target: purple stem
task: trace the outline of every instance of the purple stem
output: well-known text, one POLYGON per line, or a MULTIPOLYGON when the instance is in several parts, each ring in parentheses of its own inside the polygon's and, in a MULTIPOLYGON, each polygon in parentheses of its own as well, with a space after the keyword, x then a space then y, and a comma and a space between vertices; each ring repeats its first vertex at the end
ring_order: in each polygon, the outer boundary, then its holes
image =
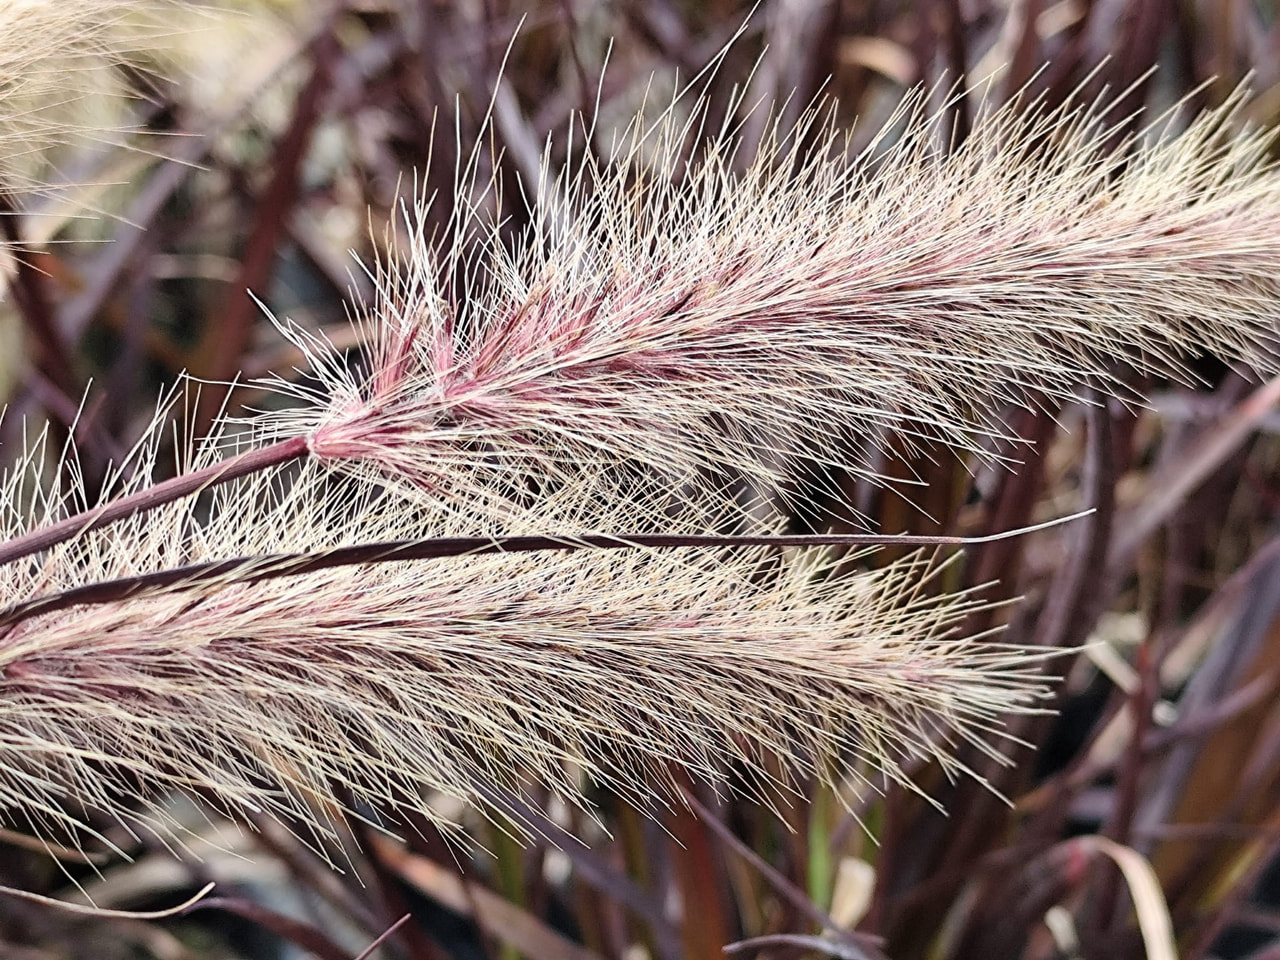
MULTIPOLYGON (((779 535, 598 534, 574 536, 441 537, 359 544, 309 553, 266 554, 206 562, 88 584, 18 603, 0 610, 0 628, 31 617, 78 606, 116 602, 170 587, 189 588, 222 580, 237 583, 251 583, 352 565, 460 556, 557 550, 696 547, 717 548, 754 546, 781 547, 909 545, 965 545, 1016 536, 1033 528, 974 538, 940 536, 869 534, 779 535)), ((232 458, 217 467, 235 463, 238 476, 262 465, 241 466, 241 458, 232 458)), ((285 445, 279 444, 253 453, 265 455, 285 445)), ((167 485, 163 484, 134 496, 139 497, 167 485)), ((155 505, 133 506, 129 513, 155 505)), ((195 473, 168 482, 187 481, 195 473)), ((211 482, 220 482, 230 477, 219 476, 211 482)), ((195 489, 189 481, 185 493, 195 489)))
POLYGON ((299 436, 231 457, 207 467, 181 475, 66 518, 0 544, 0 565, 10 563, 138 513, 147 511, 236 478, 307 456, 309 452, 307 437, 299 436))

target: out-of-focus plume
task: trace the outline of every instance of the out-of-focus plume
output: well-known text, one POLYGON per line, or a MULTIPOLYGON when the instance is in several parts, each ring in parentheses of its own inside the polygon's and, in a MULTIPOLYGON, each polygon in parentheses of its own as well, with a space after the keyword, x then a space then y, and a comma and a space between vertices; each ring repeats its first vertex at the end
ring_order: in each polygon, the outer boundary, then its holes
POLYGON ((159 6, 151 0, 0 0, 0 184, 10 195, 19 196, 40 188, 48 171, 49 151, 73 141, 110 136, 120 116, 111 106, 112 99, 129 93, 123 77, 112 69, 128 57, 145 36, 161 28, 154 16, 159 6))

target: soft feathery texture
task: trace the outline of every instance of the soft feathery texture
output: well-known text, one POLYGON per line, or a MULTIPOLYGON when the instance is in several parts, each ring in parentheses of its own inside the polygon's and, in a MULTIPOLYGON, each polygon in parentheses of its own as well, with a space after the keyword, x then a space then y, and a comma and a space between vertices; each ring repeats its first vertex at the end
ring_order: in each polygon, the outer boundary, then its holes
POLYGON ((547 473, 585 462, 629 463, 676 483, 727 472, 784 489, 808 463, 870 472, 869 453, 890 438, 928 437, 965 451, 988 452, 1006 404, 1051 403, 1073 395, 1083 380, 1116 392, 1127 366, 1181 377, 1186 359, 1205 352, 1256 367, 1272 368, 1280 288, 1280 179, 1265 157, 1272 134, 1237 130, 1235 101, 1177 131, 1172 120, 1113 150, 1101 108, 1073 106, 1051 111, 1020 101, 987 111, 965 143, 948 150, 944 120, 912 96, 866 150, 850 156, 841 137, 811 117, 796 130, 779 130, 740 173, 740 145, 729 131, 700 147, 704 105, 679 102, 654 125, 639 120, 605 152, 586 151, 560 178, 540 184, 530 204, 531 225, 511 246, 475 212, 460 214, 453 234, 424 237, 422 210, 410 210, 399 261, 378 265, 379 294, 366 313, 374 360, 360 371, 295 330, 323 383, 323 401, 289 417, 285 429, 309 431, 317 456, 413 482, 421 490, 450 487, 449 473, 483 460, 496 478, 547 473))
POLYGON ((111 69, 163 29, 159 15, 163 3, 150 0, 0 0, 0 186, 17 200, 43 188, 51 151, 69 143, 112 139, 120 114, 111 102, 127 94, 121 75, 111 69))
MULTIPOLYGON (((636 550, 477 556, 347 567, 253 584, 230 572, 216 580, 34 616, 6 626, 0 636, 0 809, 46 835, 79 834, 78 808, 105 811, 133 829, 173 835, 162 799, 167 788, 195 792, 228 811, 265 810, 319 830, 344 802, 435 813, 432 793, 488 806, 536 781, 587 807, 589 783, 607 784, 644 804, 669 796, 676 769, 711 782, 733 781, 771 801, 799 775, 904 781, 914 761, 934 757, 955 773, 954 750, 965 741, 992 752, 990 735, 1007 712, 1033 708, 1044 694, 1033 654, 955 635, 976 597, 933 594, 926 584, 935 565, 917 556, 879 571, 834 575, 820 551, 636 550)), ((586 489, 563 488, 524 517, 468 516, 465 500, 447 511, 417 511, 395 495, 346 480, 313 463, 263 472, 215 489, 210 504, 191 498, 58 545, 38 564, 3 567, 3 595, 14 600, 211 559, 281 552, 318 552, 339 545, 494 529, 576 531, 628 524, 628 501, 599 478, 586 489)), ((11 478, 10 502, 19 497, 20 472, 11 478)), ((11 514, 10 535, 26 525, 11 514)))
MULTIPOLYGON (((0 568, 8 604, 212 559, 320 552, 344 544, 467 533, 698 532, 744 521, 725 492, 734 476, 783 485, 810 460, 860 470, 862 443, 918 434, 970 451, 998 431, 1002 404, 1068 396, 1082 379, 1115 389, 1118 363, 1177 374, 1188 353, 1270 364, 1280 270, 1280 180, 1264 164, 1265 136, 1232 133, 1230 109, 1207 115, 1179 135, 1145 137, 1128 155, 1109 152, 1095 112, 1008 107, 990 112, 961 147, 941 149, 939 121, 910 102, 872 150, 853 158, 811 129, 784 131, 740 174, 728 132, 686 166, 681 147, 697 128, 701 107, 622 137, 616 152, 586 156, 534 196, 530 229, 511 251, 476 214, 439 243, 413 232, 406 261, 377 267, 382 293, 362 321, 369 340, 360 364, 294 328, 320 386, 276 385, 309 402, 289 413, 248 419, 250 438, 306 437, 305 460, 272 467, 68 539, 0 568)), ((587 807, 591 781, 641 800, 671 785, 675 770, 765 793, 803 775, 905 782, 915 761, 934 757, 954 773, 961 742, 993 752, 1000 717, 1038 704, 1037 655, 955 634, 978 600, 934 592, 923 559, 852 574, 813 553, 680 549, 478 556, 336 568, 259 582, 244 572, 0 621, 0 808, 47 834, 87 830, 86 809, 169 836, 164 790, 191 791, 229 810, 264 809, 319 830, 344 807, 411 808, 436 817, 433 792, 484 804, 535 779, 587 807)), ((5 535, 10 539, 66 517, 78 504, 39 493, 37 449, 6 486, 5 535)), ((115 496, 147 487, 159 434, 141 447, 115 496)), ((210 439, 187 467, 205 467, 220 455, 210 439)))

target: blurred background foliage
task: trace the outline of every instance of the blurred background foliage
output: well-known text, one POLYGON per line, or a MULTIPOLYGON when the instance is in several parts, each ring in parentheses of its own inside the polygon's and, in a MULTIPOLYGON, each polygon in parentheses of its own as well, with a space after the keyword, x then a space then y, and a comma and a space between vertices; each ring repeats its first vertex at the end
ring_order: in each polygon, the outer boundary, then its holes
MULTIPOLYGON (((1092 520, 967 550, 960 579, 1021 600, 970 624, 976 632, 1006 621, 1005 640, 1059 647, 1057 712, 1014 722, 1011 767, 968 757, 982 783, 917 770, 918 793, 894 787, 864 799, 816 787, 776 813, 688 785, 690 808, 638 810, 601 793, 599 824, 547 796, 532 817, 546 836, 525 844, 464 810, 476 846, 460 848, 424 822, 391 825, 400 843, 359 822, 331 865, 276 823, 235 824, 192 806, 188 850, 100 827, 125 855, 52 850, 15 829, 0 832, 0 884, 134 911, 169 906, 213 879, 219 890, 199 911, 158 921, 70 916, 40 905, 0 897, 0 955, 17 960, 355 957, 405 915, 371 958, 702 959, 731 956, 1042 959, 1157 957, 1165 909, 1181 957, 1280 958, 1280 551, 1279 388, 1202 358, 1196 388, 1134 379, 1146 407, 1103 401, 1007 416, 1024 439, 1006 470, 918 450, 883 457, 884 486, 837 476, 846 496, 879 530, 981 535, 1092 507, 1092 520)), ((385 241, 402 199, 433 194, 432 221, 445 230, 454 203, 486 204, 514 232, 527 220, 515 179, 534 180, 549 136, 553 168, 563 163, 574 113, 597 117, 597 142, 729 50, 701 84, 717 104, 745 83, 744 164, 772 108, 791 119, 817 98, 833 97, 857 147, 914 85, 933 85, 958 138, 973 124, 980 96, 946 96, 972 84, 990 104, 1026 87, 1051 102, 1121 92, 1112 116, 1121 130, 1142 110, 1218 104, 1246 78, 1251 90, 1241 122, 1280 121, 1280 20, 1267 0, 653 0, 368 0, 150 5, 140 1, 124 56, 75 66, 75 90, 42 108, 68 111, 68 136, 34 147, 5 172, 7 235, 26 244, 2 263, 9 294, 0 306, 1 440, 14 451, 31 423, 51 422, 55 441, 74 433, 86 475, 101 479, 152 417, 158 392, 185 371, 209 382, 193 415, 208 424, 237 380, 232 405, 273 402, 246 381, 300 363, 252 298, 354 350, 347 296, 369 296, 370 280, 353 261, 395 256, 385 241), (509 186, 503 193, 456 197, 454 161, 480 139, 493 144, 481 157, 509 186)), ((794 524, 830 526, 821 504, 794 524)))

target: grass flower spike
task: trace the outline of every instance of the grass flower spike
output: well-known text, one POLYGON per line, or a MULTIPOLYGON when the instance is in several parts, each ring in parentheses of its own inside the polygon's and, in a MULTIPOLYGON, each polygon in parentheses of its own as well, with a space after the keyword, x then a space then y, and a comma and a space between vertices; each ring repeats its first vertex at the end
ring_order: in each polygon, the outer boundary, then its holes
POLYGON ((303 952, 321 959, 450 956, 717 958, 794 952, 908 960, 1074 955, 1203 959, 1262 934, 1280 791, 1272 726, 1280 683, 1275 407, 1280 394, 1280 72, 1265 64, 1268 10, 1238 3, 1234 32, 1146 3, 911 7, 761 0, 751 15, 738 4, 298 3, 293 0, 0 0, 0 443, 11 459, 0 467, 0 958, 303 952), (987 90, 908 89, 939 71, 974 78, 1009 62, 987 90), (1183 85, 1250 62, 1258 93, 1183 85), (804 107, 827 74, 843 105, 804 107), (431 143, 456 129, 456 168, 431 143), (527 12, 504 57, 494 45, 527 12), (841 116, 887 119, 846 132, 841 116))
POLYGON ((1020 102, 990 111, 965 142, 948 150, 943 121, 910 99, 867 149, 850 158, 841 137, 812 117, 795 130, 781 130, 740 173, 740 145, 729 132, 689 160, 706 108, 678 103, 651 127, 639 120, 602 156, 589 151, 563 178, 542 184, 528 212, 532 223, 512 251, 475 215, 442 241, 412 230, 397 262, 379 269, 380 293, 365 319, 375 353, 363 377, 300 333, 331 399, 292 421, 323 459, 357 461, 428 488, 444 486, 453 467, 481 459, 496 474, 541 474, 583 461, 635 463, 674 481, 725 469, 784 486, 804 461, 868 471, 868 451, 889 436, 934 438, 962 450, 984 450, 1005 406, 1070 397, 1083 380, 1114 392, 1122 365, 1178 376, 1184 360, 1202 352, 1269 367, 1280 304, 1280 179, 1265 160, 1270 135, 1233 130, 1234 105, 1205 115, 1175 136, 1169 123, 1112 152, 1100 111, 1081 108, 1048 112, 1020 102))
MULTIPOLYGON (((1004 713, 1034 707, 1044 693, 1028 653, 955 635, 978 599, 931 595, 922 587, 934 566, 919 557, 874 573, 829 577, 820 554, 684 549, 505 554, 345 567, 255 583, 235 573, 11 621, 0 640, 0 807, 23 812, 31 829, 65 838, 83 827, 62 801, 111 813, 135 830, 171 833, 157 787, 196 791, 225 810, 268 810, 294 823, 322 824, 337 797, 434 814, 428 796, 441 793, 488 808, 495 794, 519 794, 531 778, 587 805, 583 774, 639 800, 682 768, 700 779, 764 789, 779 776, 767 758, 780 758, 786 773, 904 780, 914 760, 937 756, 951 770, 957 743, 981 744, 1004 713)), ((389 493, 336 478, 312 463, 298 473, 279 468, 217 487, 212 505, 186 499, 54 547, 37 567, 4 566, 6 598, 30 597, 213 559, 278 552, 320 553, 345 544, 482 529, 492 518, 413 511, 389 493)), ((627 516, 587 517, 597 486, 542 501, 529 527, 626 526, 627 516)), ((508 515, 505 531, 523 529, 508 515)))
POLYGON ((1207 115, 1176 136, 1149 133, 1127 157, 1106 150, 1104 122, 1088 110, 995 109, 963 144, 944 150, 939 121, 911 100, 870 149, 854 157, 814 118, 775 137, 741 173, 731 132, 687 163, 683 149, 704 119, 702 106, 620 134, 617 149, 574 159, 570 175, 538 185, 527 232, 511 250, 473 209, 441 243, 412 227, 406 261, 376 269, 382 291, 363 321, 368 350, 358 365, 300 329, 285 328, 310 359, 318 387, 274 381, 308 403, 248 421, 253 455, 218 463, 218 437, 206 438, 177 487, 151 486, 159 432, 145 443, 115 489, 111 523, 72 508, 87 496, 29 492, 38 453, 11 476, 0 566, 0 803, 46 834, 89 829, 81 810, 102 809, 135 828, 171 832, 157 787, 193 791, 230 810, 263 809, 312 825, 362 802, 432 814, 431 792, 482 803, 493 785, 517 795, 531 777, 589 806, 583 775, 638 799, 680 770, 765 791, 798 775, 904 782, 916 760, 934 758, 954 774, 961 743, 996 754, 991 735, 1006 712, 1034 709, 1044 693, 1032 654, 955 634, 980 600, 923 587, 933 566, 917 557, 874 572, 845 573, 815 552, 683 549, 479 555, 296 570, 263 580, 256 559, 280 553, 309 558, 349 545, 472 534, 680 533, 724 528, 726 476, 784 486, 806 462, 866 471, 863 446, 899 434, 981 451, 1006 404, 1069 396, 1083 379, 1115 388, 1114 363, 1176 374, 1195 351, 1268 364, 1280 278, 1280 180, 1264 164, 1264 135, 1227 136, 1230 110, 1207 115), (162 586, 145 578, 177 569, 162 586))

